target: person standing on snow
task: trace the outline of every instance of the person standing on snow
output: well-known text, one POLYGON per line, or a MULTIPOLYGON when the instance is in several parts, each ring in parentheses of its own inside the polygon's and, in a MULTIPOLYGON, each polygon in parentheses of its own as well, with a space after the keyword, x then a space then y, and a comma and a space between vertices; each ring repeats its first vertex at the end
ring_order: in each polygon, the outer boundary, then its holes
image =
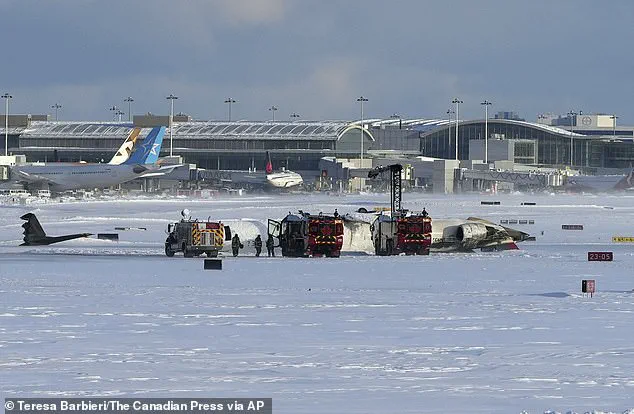
POLYGON ((262 240, 260 235, 258 234, 256 238, 255 237, 254 245, 256 252, 256 257, 259 257, 261 253, 263 244, 262 240))
POLYGON ((275 256, 274 249, 274 240, 272 234, 269 234, 266 243, 266 245, 269 257, 273 257, 275 256))
POLYGON ((241 245, 240 239, 237 233, 233 236, 231 244, 233 255, 234 257, 238 256, 239 250, 239 249, 244 247, 242 243, 241 245))

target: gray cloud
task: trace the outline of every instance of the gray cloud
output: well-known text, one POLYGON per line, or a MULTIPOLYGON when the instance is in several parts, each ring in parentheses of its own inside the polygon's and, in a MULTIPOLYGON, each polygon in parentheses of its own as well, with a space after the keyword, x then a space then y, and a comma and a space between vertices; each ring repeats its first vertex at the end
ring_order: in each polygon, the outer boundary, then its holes
POLYGON ((50 2, 0 0, 0 11, 4 17, 0 32, 10 64, 0 66, 0 89, 13 93, 12 112, 51 113, 50 104, 60 101, 64 119, 109 119, 107 108, 117 103, 127 111, 122 98, 135 96, 135 112, 166 113, 168 106, 165 96, 172 92, 180 97, 175 108, 202 119, 226 117, 225 97, 231 96, 239 101, 234 107, 235 119, 268 119, 273 103, 280 108, 276 117, 285 119, 295 110, 305 119, 350 119, 359 117, 358 95, 367 96, 366 116, 382 117, 397 112, 410 117, 443 117, 454 95, 466 101, 461 110, 465 117, 482 117, 479 102, 486 98, 496 103, 492 110, 516 110, 530 120, 540 111, 566 112, 570 109, 619 113, 622 122, 631 123, 634 57, 629 52, 633 36, 634 4, 626 0, 616 0, 603 4, 592 1, 552 1, 510 2, 501 0, 424 2, 413 0, 380 1, 376 0, 226 0, 177 2, 166 0, 142 1, 110 1, 62 0, 50 2))

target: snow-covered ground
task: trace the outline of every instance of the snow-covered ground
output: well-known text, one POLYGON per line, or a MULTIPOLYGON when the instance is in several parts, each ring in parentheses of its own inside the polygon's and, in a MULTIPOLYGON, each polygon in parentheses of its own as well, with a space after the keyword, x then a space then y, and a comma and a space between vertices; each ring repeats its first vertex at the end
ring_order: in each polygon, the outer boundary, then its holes
POLYGON ((634 244, 613 244, 612 235, 634 236, 634 196, 577 196, 521 195, 440 197, 404 194, 406 208, 428 210, 433 218, 478 216, 498 223, 500 219, 533 219, 536 224, 512 226, 535 235, 538 241, 521 243, 519 251, 466 254, 439 254, 426 257, 380 257, 350 252, 338 259, 295 259, 256 257, 225 258, 222 271, 203 271, 202 259, 167 258, 162 253, 167 223, 178 220, 180 209, 189 208, 194 217, 222 219, 247 238, 266 230, 266 218, 281 218, 290 211, 345 212, 389 203, 389 195, 248 197, 201 201, 186 200, 124 201, 46 204, 32 208, 0 206, 0 396, 139 396, 272 397, 275 413, 505 413, 582 412, 596 410, 621 413, 634 408, 634 244), (119 231, 120 242, 82 239, 44 247, 16 247, 22 236, 20 215, 34 211, 48 234, 115 232, 114 227, 144 227, 148 230, 119 231), (587 251, 614 251, 616 260, 610 263, 587 263, 587 251), (598 292, 592 299, 581 295, 581 279, 596 279, 598 292), (563 231, 560 224, 584 224, 584 231, 563 231), (480 206, 480 200, 500 200, 500 206, 480 206), (520 206, 527 201, 537 202, 537 206, 520 206))

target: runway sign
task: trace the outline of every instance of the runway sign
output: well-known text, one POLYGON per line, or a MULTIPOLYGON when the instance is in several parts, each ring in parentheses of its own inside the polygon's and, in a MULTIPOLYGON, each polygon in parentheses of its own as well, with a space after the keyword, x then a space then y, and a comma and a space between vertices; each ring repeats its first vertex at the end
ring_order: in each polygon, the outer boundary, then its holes
POLYGON ((634 237, 612 236, 612 242, 619 243, 634 243, 634 237))
POLYGON ((207 270, 222 270, 222 260, 220 259, 205 259, 204 262, 204 269, 207 270))
POLYGON ((522 202, 521 205, 524 206, 533 206, 537 204, 534 202, 522 202))
POLYGON ((500 205, 500 202, 498 201, 481 201, 481 205, 500 205))
POLYGON ((595 293, 595 280, 582 280, 582 293, 589 293, 592 298, 593 293, 595 293))
POLYGON ((613 261, 613 252, 588 252, 588 261, 613 261))
POLYGON ((562 225, 562 230, 583 230, 583 225, 562 225))
POLYGON ((97 236, 98 239, 103 240, 117 241, 119 240, 118 233, 98 233, 97 236))
POLYGON ((531 225, 535 224, 535 221, 533 220, 523 220, 505 219, 501 219, 500 222, 500 224, 527 224, 531 225))

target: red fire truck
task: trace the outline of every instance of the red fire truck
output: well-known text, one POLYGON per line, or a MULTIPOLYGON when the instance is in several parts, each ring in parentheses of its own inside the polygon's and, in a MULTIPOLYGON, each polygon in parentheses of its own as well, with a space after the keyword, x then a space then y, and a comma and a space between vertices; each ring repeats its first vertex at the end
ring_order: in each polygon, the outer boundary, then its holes
POLYGON ((379 215, 370 228, 376 255, 396 255, 402 253, 409 254, 428 255, 431 243, 432 219, 428 216, 426 211, 417 214, 409 213, 401 208, 402 193, 401 188, 401 177, 402 165, 394 164, 385 167, 381 166, 369 171, 368 178, 375 178, 380 174, 387 171, 391 172, 391 215, 379 215))
POLYGON ((317 215, 312 215, 300 211, 298 214, 290 214, 280 221, 268 219, 268 233, 278 239, 278 244, 282 251, 282 256, 291 257, 305 257, 314 256, 339 257, 342 248, 344 229, 343 220, 337 216, 328 216, 321 213, 317 215))

